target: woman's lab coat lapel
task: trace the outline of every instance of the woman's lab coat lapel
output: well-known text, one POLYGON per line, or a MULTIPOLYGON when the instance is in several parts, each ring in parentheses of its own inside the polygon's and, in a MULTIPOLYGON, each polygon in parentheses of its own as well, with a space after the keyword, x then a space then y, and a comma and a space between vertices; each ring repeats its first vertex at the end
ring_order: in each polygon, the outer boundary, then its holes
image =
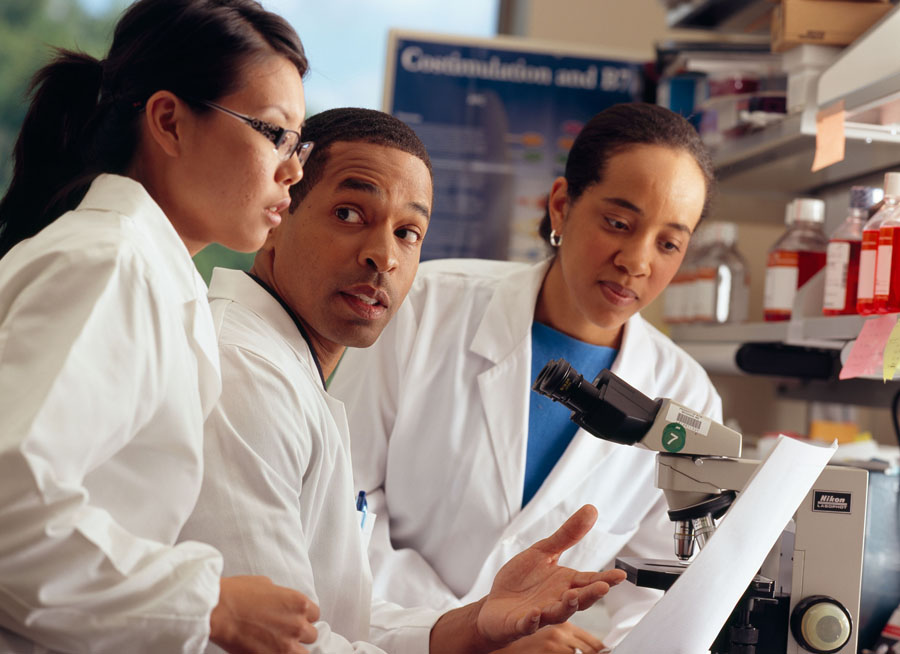
MULTIPOLYGON (((531 501, 522 511, 521 520, 527 524, 532 519, 539 517, 549 509, 557 505, 570 493, 572 488, 580 486, 587 476, 595 472, 599 464, 621 446, 599 438, 579 428, 557 464, 552 470, 531 501)), ((637 343, 647 343, 646 339, 640 339, 646 332, 639 314, 634 314, 625 325, 623 336, 619 351, 611 369, 616 374, 634 384, 645 384, 646 375, 640 373, 646 366, 647 353, 642 353, 637 343), (644 366, 640 366, 642 358, 644 366)), ((592 378, 600 371, 578 371, 592 378)))
POLYGON ((167 299, 173 304, 178 303, 182 306, 185 334, 197 361, 199 385, 198 391, 204 418, 209 415, 221 392, 220 366, 217 343, 212 337, 215 333, 208 305, 206 284, 197 271, 188 250, 170 221, 143 187, 132 179, 122 176, 105 174, 98 176, 78 208, 113 212, 131 217, 131 224, 144 235, 145 247, 154 251, 147 256, 158 262, 162 282, 166 284, 167 299))
POLYGON ((538 293, 550 264, 548 260, 509 275, 498 288, 488 305, 470 348, 472 352, 490 360, 494 365, 477 377, 496 466, 498 470, 504 498, 511 519, 505 531, 511 534, 521 532, 529 524, 563 501, 569 492, 591 473, 614 446, 579 429, 560 461, 529 503, 522 509, 522 500, 527 441, 531 384, 531 330, 538 293), (522 380, 523 388, 514 393, 507 387, 510 379, 522 380))

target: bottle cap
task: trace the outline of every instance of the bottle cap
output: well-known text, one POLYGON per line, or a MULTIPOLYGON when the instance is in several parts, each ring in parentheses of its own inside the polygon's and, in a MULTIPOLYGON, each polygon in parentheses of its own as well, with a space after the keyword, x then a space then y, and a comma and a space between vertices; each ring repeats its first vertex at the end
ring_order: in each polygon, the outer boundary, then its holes
POLYGON ((696 228, 692 235, 689 242, 689 248, 696 253, 698 251, 704 247, 709 241, 710 230, 709 229, 709 223, 706 223, 696 228))
POLYGON ((884 195, 896 197, 900 195, 900 172, 889 172, 885 174, 884 183, 884 195))
POLYGON ((793 200, 787 204, 785 208, 785 214, 784 221, 787 226, 789 226, 793 224, 795 216, 794 217, 793 206, 794 202, 793 200))
POLYGON ((850 190, 850 209, 867 209, 881 201, 883 197, 883 190, 877 187, 861 186, 852 186, 850 190))
POLYGON ((825 219, 825 205, 824 201, 814 198, 796 198, 793 203, 793 212, 795 221, 801 221, 819 223, 824 223, 825 219))
POLYGON ((737 234, 737 224, 730 222, 717 222, 710 225, 713 232, 714 240, 727 246, 732 246, 736 242, 737 234))

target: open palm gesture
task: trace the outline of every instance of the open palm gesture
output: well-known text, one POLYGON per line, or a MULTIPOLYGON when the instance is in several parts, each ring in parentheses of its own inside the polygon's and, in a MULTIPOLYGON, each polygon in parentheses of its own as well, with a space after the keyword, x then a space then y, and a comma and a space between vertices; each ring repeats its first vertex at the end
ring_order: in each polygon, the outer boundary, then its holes
POLYGON ((577 611, 588 608, 609 591, 610 587, 624 581, 625 573, 620 570, 600 572, 582 572, 557 565, 560 555, 578 542, 590 530, 597 518, 597 511, 592 505, 585 505, 570 517, 554 534, 536 543, 508 561, 496 575, 491 591, 484 599, 477 618, 477 630, 484 639, 498 643, 506 643, 534 632, 542 626, 564 622, 577 611))

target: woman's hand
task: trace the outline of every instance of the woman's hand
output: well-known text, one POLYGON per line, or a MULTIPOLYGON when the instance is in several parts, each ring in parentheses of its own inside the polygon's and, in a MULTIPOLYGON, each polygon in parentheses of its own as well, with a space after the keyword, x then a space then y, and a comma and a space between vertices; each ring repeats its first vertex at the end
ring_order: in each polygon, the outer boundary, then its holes
POLYGON ((319 617, 319 608, 303 594, 288 588, 277 586, 264 576, 235 576, 221 579, 219 603, 213 610, 210 619, 210 640, 231 654, 307 654, 308 650, 300 644, 315 642, 317 631, 313 624, 319 617))
POLYGON ((515 641, 501 650, 497 650, 494 654, 572 654, 579 651, 583 654, 597 654, 604 649, 603 643, 591 634, 570 622, 556 625, 550 625, 541 628, 535 633, 515 641))

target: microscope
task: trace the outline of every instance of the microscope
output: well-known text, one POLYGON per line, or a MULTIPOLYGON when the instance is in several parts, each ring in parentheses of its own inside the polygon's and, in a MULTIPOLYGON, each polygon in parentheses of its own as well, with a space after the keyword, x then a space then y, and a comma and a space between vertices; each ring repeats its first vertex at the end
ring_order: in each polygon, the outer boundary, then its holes
MULTIPOLYGON (((710 648, 712 654, 857 654, 866 512, 868 473, 862 469, 827 465, 789 523, 710 648)), ((741 458, 742 438, 737 432, 667 398, 649 398, 606 369, 590 384, 563 359, 548 362, 535 381, 533 389, 572 410, 571 420, 596 437, 625 445, 635 445, 657 452, 657 485, 664 493, 674 527, 675 560, 617 558, 615 566, 626 571, 630 583, 666 591, 686 568, 695 548, 702 548, 715 531, 716 520, 721 519, 758 467, 759 461, 741 458)))

